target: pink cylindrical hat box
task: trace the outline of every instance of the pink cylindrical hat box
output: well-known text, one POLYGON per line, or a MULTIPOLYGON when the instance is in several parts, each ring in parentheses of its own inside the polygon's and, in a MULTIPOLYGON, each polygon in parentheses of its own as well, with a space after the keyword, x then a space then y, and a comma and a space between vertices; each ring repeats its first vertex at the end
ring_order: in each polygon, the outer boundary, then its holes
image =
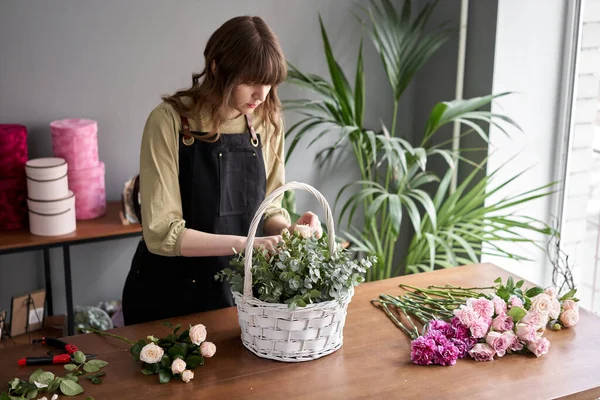
POLYGON ((27 197, 33 200, 52 201, 66 198, 69 194, 68 178, 67 176, 68 166, 65 160, 61 158, 51 157, 27 160, 25 168, 27 177, 27 197))
POLYGON ((21 177, 7 178, 0 178, 0 230, 6 231, 10 230, 14 230, 26 227, 27 223, 27 209, 26 198, 27 198, 25 177, 23 172, 21 177))
POLYGON ((50 125, 52 138, 52 147, 54 156, 64 158, 67 162, 71 171, 76 170, 82 170, 97 167, 99 163, 97 133, 97 122, 89 119, 65 119, 53 121, 50 125))
POLYGON ((0 179, 5 178, 21 177, 23 175, 25 164, 28 158, 27 137, 27 131, 25 126, 17 124, 0 124, 0 179))
POLYGON ((69 191, 67 197, 59 200, 47 201, 38 201, 27 199, 27 204, 29 208, 29 222, 30 232, 35 235, 44 236, 58 236, 68 234, 74 232, 76 228, 75 206, 76 200, 73 192, 69 191))
POLYGON ((68 179, 69 188, 75 193, 76 199, 76 216, 77 220, 84 220, 96 218, 105 214, 106 210, 105 177, 105 166, 103 162, 99 162, 98 167, 79 170, 69 170, 68 179))

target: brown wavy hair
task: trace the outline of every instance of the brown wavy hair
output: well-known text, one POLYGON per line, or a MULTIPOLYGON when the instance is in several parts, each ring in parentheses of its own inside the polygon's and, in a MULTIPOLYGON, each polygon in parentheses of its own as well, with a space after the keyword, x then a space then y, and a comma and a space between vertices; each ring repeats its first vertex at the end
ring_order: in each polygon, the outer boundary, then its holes
POLYGON ((265 100, 256 111, 263 123, 270 122, 274 128, 273 143, 280 130, 281 103, 277 95, 277 86, 287 78, 286 61, 276 35, 260 17, 240 16, 228 20, 211 35, 204 51, 205 64, 203 72, 193 74, 191 87, 178 91, 172 95, 162 97, 163 101, 167 102, 181 115, 192 119, 198 116, 203 106, 207 105, 211 106, 212 130, 202 140, 215 143, 220 137, 219 129, 222 122, 221 114, 229 108, 236 85, 243 84, 255 84, 270 85, 271 89, 265 100), (212 66, 214 62, 214 72, 212 66))

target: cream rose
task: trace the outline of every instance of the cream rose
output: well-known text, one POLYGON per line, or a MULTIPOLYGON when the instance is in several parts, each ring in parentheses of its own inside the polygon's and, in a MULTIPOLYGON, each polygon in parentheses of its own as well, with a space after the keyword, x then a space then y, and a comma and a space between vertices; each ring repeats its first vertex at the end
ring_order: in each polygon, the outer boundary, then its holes
POLYGON ((578 309, 578 305, 575 301, 571 300, 565 300, 562 305, 562 309, 565 311, 571 309, 578 309))
POLYGON ((162 358, 164 354, 164 350, 159 346, 153 343, 150 343, 143 347, 140 353, 140 360, 145 363, 152 364, 159 362, 162 358))
POLYGON ((184 370, 181 377, 183 382, 187 383, 191 381, 194 377, 194 372, 190 370, 184 370))
POLYGON ((201 345, 201 344, 206 338, 207 333, 206 328, 203 324, 197 324, 190 328, 189 333, 190 338, 191 342, 195 345, 201 345))
POLYGON ((540 293, 540 294, 534 297, 531 302, 531 306, 529 311, 540 315, 547 316, 549 315, 552 307, 552 298, 548 294, 544 293, 540 293))
POLYGON ((544 290, 545 295, 546 294, 549 295, 551 299, 555 299, 557 296, 557 292, 555 287, 549 287, 544 290))
POLYGON ((559 317, 561 310, 561 305, 558 299, 554 297, 551 302, 551 308, 549 313, 549 317, 552 319, 556 319, 559 317))
POLYGON ((203 357, 211 358, 216 352, 216 347, 214 343, 206 341, 202 343, 200 347, 200 351, 203 357))
POLYGON ((313 234, 313 229, 308 225, 297 225, 294 227, 294 231, 299 233, 303 238, 308 238, 312 236, 313 234))
POLYGON ((570 328, 574 326, 578 323, 579 319, 579 313, 578 308, 572 308, 566 310, 561 314, 560 319, 561 323, 567 328, 570 328))
POLYGON ((173 374, 180 374, 185 371, 186 367, 186 365, 185 361, 179 358, 178 358, 173 361, 173 362, 171 366, 171 370, 173 374))

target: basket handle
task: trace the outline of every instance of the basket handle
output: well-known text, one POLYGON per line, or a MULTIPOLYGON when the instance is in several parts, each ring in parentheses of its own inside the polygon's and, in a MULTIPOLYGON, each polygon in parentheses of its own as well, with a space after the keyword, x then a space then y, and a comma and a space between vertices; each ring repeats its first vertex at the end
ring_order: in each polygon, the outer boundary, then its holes
POLYGON ((244 265, 245 269, 244 280, 244 296, 248 297, 252 297, 252 275, 251 271, 253 250, 254 241, 256 233, 261 217, 271 203, 280 195, 290 189, 299 189, 307 192, 313 195, 323 207, 325 213, 326 225, 328 230, 329 248, 330 254, 333 254, 336 249, 334 222, 332 213, 329 204, 321 193, 313 187, 307 184, 293 181, 276 188, 268 197, 267 196, 258 208, 250 225, 246 244, 244 265))

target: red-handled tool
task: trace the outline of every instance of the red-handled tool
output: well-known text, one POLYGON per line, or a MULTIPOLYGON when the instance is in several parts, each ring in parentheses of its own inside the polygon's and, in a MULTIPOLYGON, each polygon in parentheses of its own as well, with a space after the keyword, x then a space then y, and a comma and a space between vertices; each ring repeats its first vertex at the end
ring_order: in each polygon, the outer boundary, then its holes
MULTIPOLYGON (((32 344, 40 343, 44 345, 51 346, 65 352, 67 352, 55 355, 48 351, 48 356, 30 357, 23 358, 17 361, 19 366, 39 365, 60 364, 64 364, 72 362, 75 362, 73 354, 79 350, 75 345, 69 344, 56 338, 44 337, 42 338, 33 340, 32 344)), ((86 359, 95 358, 96 354, 85 354, 86 359)))

